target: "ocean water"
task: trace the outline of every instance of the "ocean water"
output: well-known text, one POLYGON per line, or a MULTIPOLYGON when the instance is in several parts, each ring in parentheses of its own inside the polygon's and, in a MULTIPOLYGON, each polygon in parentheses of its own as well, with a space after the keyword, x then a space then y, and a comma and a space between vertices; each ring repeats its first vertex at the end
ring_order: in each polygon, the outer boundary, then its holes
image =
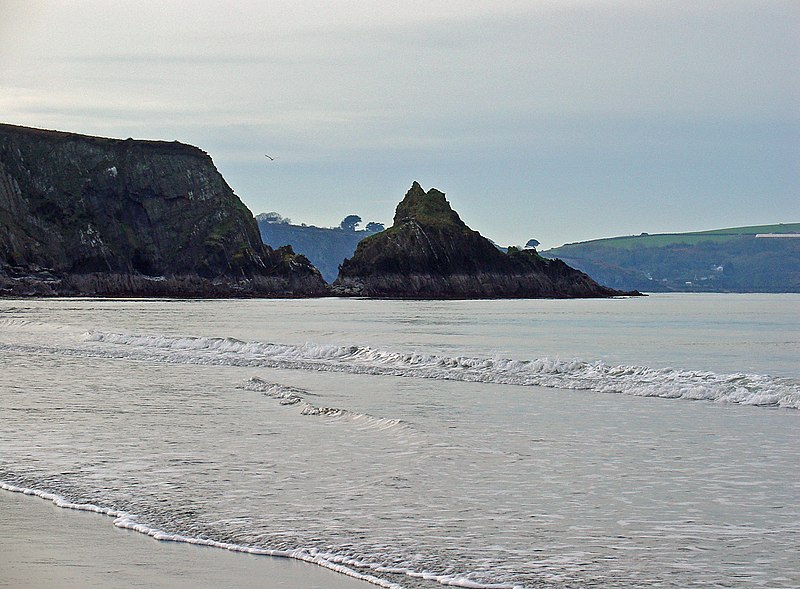
POLYGON ((797 588, 800 580, 800 295, 678 295, 613 300, 404 302, 339 299, 206 301, 124 300, 0 300, 0 487, 108 515, 109 525, 138 530, 158 538, 306 560, 387 587, 557 588, 740 587, 797 588))

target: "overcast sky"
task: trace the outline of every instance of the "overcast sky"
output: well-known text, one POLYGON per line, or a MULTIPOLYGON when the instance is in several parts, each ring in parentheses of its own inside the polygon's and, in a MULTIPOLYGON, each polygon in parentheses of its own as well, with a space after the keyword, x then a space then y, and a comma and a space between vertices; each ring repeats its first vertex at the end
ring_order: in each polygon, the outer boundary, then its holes
POLYGON ((586 239, 629 234, 698 230, 753 224, 800 221, 800 6, 796 0, 712 1, 408 1, 290 1, 224 2, 0 0, 0 121, 111 137, 176 140, 207 150, 233 189, 254 213, 276 211, 298 223, 333 226, 350 213, 389 225, 396 205, 413 182, 440 189, 470 226, 503 245, 539 239, 543 248, 586 239))

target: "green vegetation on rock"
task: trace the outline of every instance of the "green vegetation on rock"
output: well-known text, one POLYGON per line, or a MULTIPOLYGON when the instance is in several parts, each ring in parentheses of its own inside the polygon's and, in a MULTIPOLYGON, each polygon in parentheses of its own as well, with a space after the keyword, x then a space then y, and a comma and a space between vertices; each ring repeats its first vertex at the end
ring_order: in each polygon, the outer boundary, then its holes
POLYGON ((466 226, 455 211, 451 208, 444 194, 433 187, 426 193, 416 180, 405 197, 397 207, 395 212, 393 228, 402 227, 403 223, 413 220, 421 224, 432 226, 454 226, 464 229, 466 226))

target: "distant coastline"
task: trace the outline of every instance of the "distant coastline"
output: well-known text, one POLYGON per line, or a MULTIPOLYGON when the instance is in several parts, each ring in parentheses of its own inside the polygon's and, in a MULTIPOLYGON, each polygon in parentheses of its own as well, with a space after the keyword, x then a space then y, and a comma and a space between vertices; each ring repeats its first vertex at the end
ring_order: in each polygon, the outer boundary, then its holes
POLYGON ((597 278, 601 282, 620 289, 632 288, 654 292, 688 292, 793 293, 800 292, 800 239, 800 223, 779 224, 731 228, 689 233, 644 234, 603 239, 568 244, 542 252, 543 257, 559 258, 597 278))

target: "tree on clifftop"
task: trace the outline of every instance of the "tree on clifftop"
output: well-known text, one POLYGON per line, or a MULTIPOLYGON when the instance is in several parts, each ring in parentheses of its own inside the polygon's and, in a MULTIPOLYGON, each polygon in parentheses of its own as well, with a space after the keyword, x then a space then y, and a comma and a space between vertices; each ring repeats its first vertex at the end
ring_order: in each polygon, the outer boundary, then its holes
POLYGON ((345 231, 354 232, 358 224, 362 222, 361 216, 354 215, 349 215, 342 220, 340 224, 340 228, 345 231))

